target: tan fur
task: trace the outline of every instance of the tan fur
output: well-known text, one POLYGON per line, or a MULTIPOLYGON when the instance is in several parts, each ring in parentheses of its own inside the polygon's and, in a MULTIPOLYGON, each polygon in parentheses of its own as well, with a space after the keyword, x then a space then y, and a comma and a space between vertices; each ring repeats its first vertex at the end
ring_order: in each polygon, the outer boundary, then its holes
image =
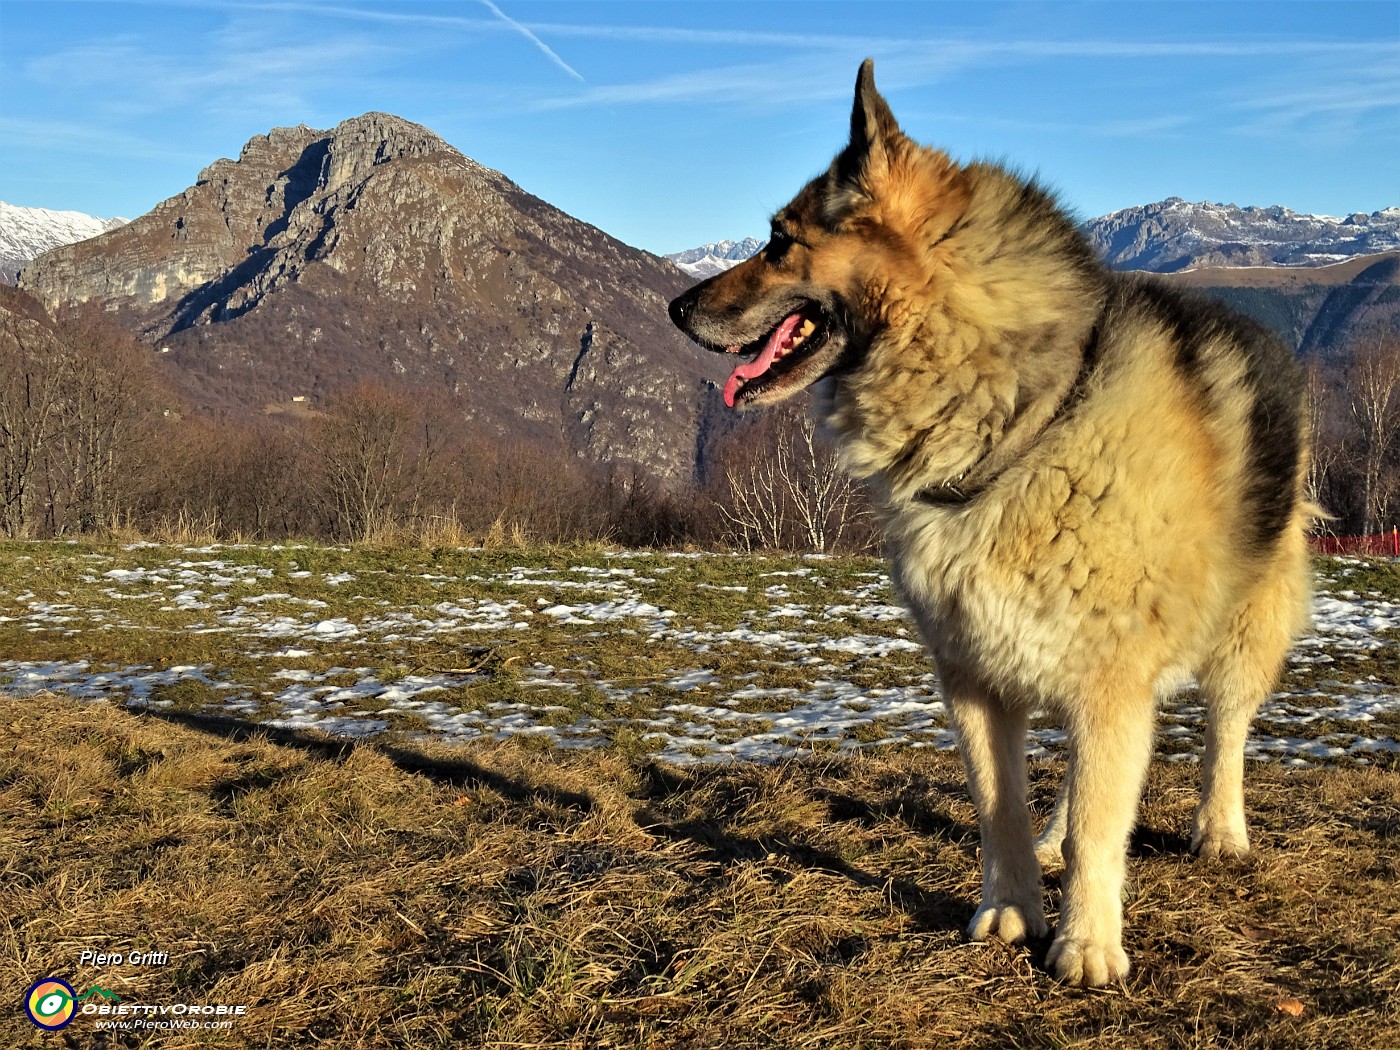
MULTIPOLYGON (((1256 426, 1261 370, 1233 323, 1166 322, 1147 282, 1108 275, 1087 257, 1070 224, 1028 198, 1025 180, 992 165, 958 165, 902 135, 864 67, 853 114, 852 147, 774 219, 801 229, 800 243, 776 262, 759 257, 695 289, 686 307, 717 332, 738 308, 760 317, 764 304, 796 288, 835 289, 849 308, 852 351, 821 386, 822 408, 850 472, 868 479, 881 495, 893 575, 941 675, 981 819, 985 865, 982 902, 968 929, 972 937, 1045 935, 1039 861, 1065 862, 1064 903, 1048 960, 1053 973, 1072 984, 1098 985, 1124 977, 1130 968, 1121 941, 1125 849, 1150 755, 1156 698, 1197 677, 1211 717, 1192 847, 1208 858, 1247 851, 1241 781, 1244 735, 1307 614, 1308 577, 1302 480, 1306 455, 1282 482, 1286 524, 1259 540, 1253 531, 1266 515, 1256 426), (1025 725, 1035 708, 1063 717, 1071 746, 1064 790, 1037 848, 1026 809, 1025 725)), ((764 399, 773 400, 812 380, 798 371, 764 399)))

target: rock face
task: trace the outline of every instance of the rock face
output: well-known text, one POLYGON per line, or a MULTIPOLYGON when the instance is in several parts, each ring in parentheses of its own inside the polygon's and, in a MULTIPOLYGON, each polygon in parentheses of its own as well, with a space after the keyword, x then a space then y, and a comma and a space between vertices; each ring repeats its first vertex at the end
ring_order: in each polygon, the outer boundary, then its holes
POLYGON ((1320 266, 1351 258, 1400 250, 1400 207, 1340 218, 1297 213, 1282 207, 1244 207, 1206 202, 1193 203, 1174 197, 1157 203, 1122 210, 1086 222, 1082 228, 1109 265, 1117 269, 1147 270, 1164 273, 1208 267, 1273 266, 1320 266))
POLYGON ((499 173, 471 161, 421 125, 373 112, 326 131, 281 127, 249 141, 236 160, 218 159, 200 173, 196 184, 129 224, 92 240, 51 250, 24 269, 20 284, 52 308, 97 300, 164 352, 161 361, 194 407, 241 412, 299 396, 319 400, 360 379, 392 380, 447 393, 473 418, 505 438, 562 440, 579 456, 598 463, 633 463, 662 478, 688 480, 697 468, 697 436, 719 404, 712 381, 717 367, 670 326, 665 305, 690 279, 663 260, 625 245, 528 194, 499 173))

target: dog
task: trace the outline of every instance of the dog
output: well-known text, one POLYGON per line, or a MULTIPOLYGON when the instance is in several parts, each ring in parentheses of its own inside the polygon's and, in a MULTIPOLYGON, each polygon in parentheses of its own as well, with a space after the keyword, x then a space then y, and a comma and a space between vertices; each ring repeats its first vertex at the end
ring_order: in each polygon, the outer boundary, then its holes
POLYGON ((1303 496, 1308 439, 1302 373, 1288 349, 1267 330, 1210 302, 1190 297, 1149 276, 1108 271, 1072 221, 1036 182, 989 162, 960 163, 905 136, 878 90, 869 59, 858 72, 848 145, 772 219, 771 238, 756 256, 680 294, 668 307, 674 324, 704 348, 741 357, 723 390, 726 403, 741 410, 772 404, 810 387, 846 469, 867 481, 878 501, 892 577, 938 670, 978 814, 984 866, 980 901, 967 933, 1014 942, 1047 936, 1041 864, 1064 864, 1062 908, 1045 964, 1069 985, 1098 986, 1124 979, 1131 968, 1121 940, 1126 851, 1151 756, 1156 701, 1196 677, 1208 710, 1201 797, 1193 819, 1192 849, 1205 859, 1244 855, 1249 847, 1243 803, 1243 749, 1248 727, 1309 615, 1309 569, 1305 532, 1315 511, 1303 496), (1048 824, 1037 842, 1027 807, 1025 735, 1029 714, 1039 708, 1059 714, 1068 732, 1066 775, 1048 824))

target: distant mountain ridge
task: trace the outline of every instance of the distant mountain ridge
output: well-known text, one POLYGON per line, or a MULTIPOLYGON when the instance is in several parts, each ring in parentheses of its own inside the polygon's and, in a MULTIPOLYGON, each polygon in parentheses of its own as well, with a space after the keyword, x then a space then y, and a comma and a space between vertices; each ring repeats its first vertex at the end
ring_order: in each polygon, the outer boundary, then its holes
MULTIPOLYGON (((123 324, 163 351, 158 364, 195 410, 246 414, 276 404, 320 402, 364 379, 444 393, 498 442, 543 444, 593 465, 633 467, 654 478, 686 482, 702 476, 713 436, 735 423, 716 393, 724 365, 680 335, 669 322, 665 304, 707 267, 726 268, 763 247, 758 238, 710 243, 665 259, 632 248, 532 196, 500 173, 474 162, 424 127, 388 114, 367 113, 329 129, 277 128, 248 140, 236 160, 216 159, 189 188, 131 222, 46 251, 24 266, 19 284, 52 310, 98 301, 123 324)), ((1194 268, 1184 258, 1256 258, 1242 247, 1284 243, 1268 231, 1314 228, 1313 247, 1295 257, 1317 259, 1359 246, 1384 247, 1400 222, 1400 208, 1338 221, 1275 210, 1189 205, 1176 199, 1105 216, 1106 249, 1135 262, 1151 247, 1185 278, 1273 325, 1297 346, 1327 354, 1360 327, 1397 324, 1400 284, 1393 252, 1352 268, 1258 270, 1261 280, 1241 285, 1217 275, 1257 271, 1194 268), (1271 273, 1298 274, 1300 282, 1274 282, 1271 273)))
POLYGON ((0 200, 0 283, 15 283, 18 271, 31 260, 49 249, 96 236, 125 224, 128 220, 121 218, 100 218, 76 211, 64 211, 12 205, 0 200))
MULTIPOLYGON (((1080 226, 1111 268, 1169 273, 1206 267, 1266 266, 1308 267, 1329 265, 1357 257, 1400 251, 1400 206, 1339 218, 1295 212, 1282 206, 1260 207, 1207 202, 1191 203, 1176 196, 1160 202, 1124 209, 1085 222, 1080 226)), ((756 253, 764 243, 752 237, 739 241, 721 241, 665 256, 694 277, 707 277, 727 269, 756 253)))
POLYGON ((1366 215, 1360 213, 1341 218, 1298 213, 1283 207, 1246 207, 1208 202, 1191 203, 1174 196, 1162 202, 1125 209, 1085 222, 1081 227, 1107 263, 1116 269, 1169 273, 1201 268, 1250 266, 1305 267, 1334 264, 1351 258, 1400 251, 1400 208, 1392 207, 1366 215))
POLYGON ((728 269, 755 254, 766 243, 751 236, 738 241, 728 240, 709 243, 696 248, 666 255, 677 267, 694 277, 705 278, 728 269))

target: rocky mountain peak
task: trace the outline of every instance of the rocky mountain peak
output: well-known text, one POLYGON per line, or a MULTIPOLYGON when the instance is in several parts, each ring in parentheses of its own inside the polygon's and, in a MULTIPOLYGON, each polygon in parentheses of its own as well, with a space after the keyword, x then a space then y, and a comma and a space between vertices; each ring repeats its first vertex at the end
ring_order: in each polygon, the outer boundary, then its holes
POLYGON ((705 278, 728 269, 753 255, 766 243, 750 236, 738 241, 728 240, 708 243, 699 247, 665 255, 682 271, 696 278, 705 278))
POLYGON ((439 391, 458 400, 466 416, 511 440, 558 442, 590 461, 638 463, 653 475, 682 479, 695 471, 700 417, 716 403, 703 354, 670 326, 665 305, 686 283, 675 269, 532 197, 501 174, 471 161, 426 128, 390 114, 366 113, 324 132, 304 127, 278 128, 249 140, 235 160, 222 159, 206 167, 195 184, 118 231, 48 252, 25 268, 20 283, 52 309, 95 299, 165 352, 159 360, 194 407, 243 412, 293 397, 325 398, 359 380, 374 379, 439 391))
POLYGON ((379 112, 371 112, 343 122, 331 131, 326 143, 326 154, 319 182, 324 192, 332 193, 367 176, 372 168, 393 160, 444 153, 460 159, 461 154, 428 129, 399 117, 379 112))
POLYGON ((370 179, 399 161, 434 157, 449 166, 466 164, 465 158, 430 130, 392 114, 372 112, 346 120, 327 132, 303 126, 277 128, 249 139, 235 159, 221 158, 202 169, 194 185, 119 231, 118 238, 53 250, 26 268, 21 280, 26 288, 54 306, 74 292, 79 299, 96 298, 151 314, 146 332, 156 337, 232 310, 245 309, 281 281, 294 280, 327 246, 339 210, 349 209, 370 179), (135 265, 105 270, 103 260, 114 252, 135 265))

